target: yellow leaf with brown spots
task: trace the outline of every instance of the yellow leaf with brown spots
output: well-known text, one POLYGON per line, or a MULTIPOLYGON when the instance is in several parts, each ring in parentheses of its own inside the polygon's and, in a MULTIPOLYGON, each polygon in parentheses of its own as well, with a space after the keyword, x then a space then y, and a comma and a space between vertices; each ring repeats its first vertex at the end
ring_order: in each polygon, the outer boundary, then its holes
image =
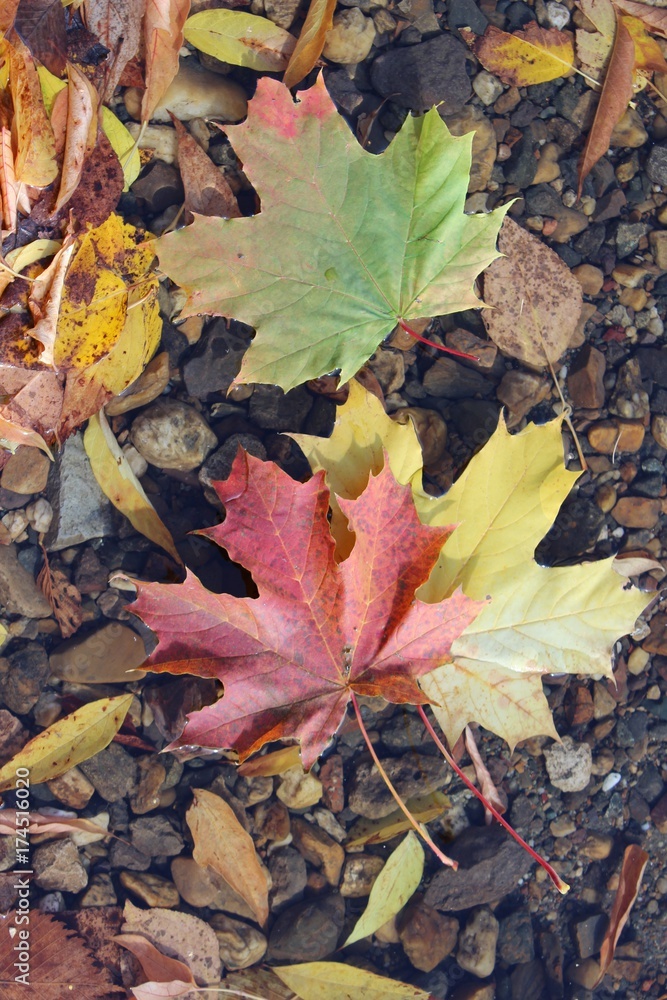
POLYGON ((12 128, 15 144, 15 174, 17 181, 39 188, 48 186, 57 176, 58 168, 55 158, 55 142, 53 132, 44 107, 39 78, 32 58, 27 48, 19 40, 14 47, 4 40, 0 43, 0 55, 8 67, 8 82, 14 110, 12 128))
POLYGON ((461 35, 470 46, 484 68, 495 75, 504 83, 519 87, 532 85, 571 75, 575 72, 573 38, 571 33, 553 28, 545 29, 532 20, 523 30, 509 33, 489 24, 481 37, 466 29, 461 29, 461 35))

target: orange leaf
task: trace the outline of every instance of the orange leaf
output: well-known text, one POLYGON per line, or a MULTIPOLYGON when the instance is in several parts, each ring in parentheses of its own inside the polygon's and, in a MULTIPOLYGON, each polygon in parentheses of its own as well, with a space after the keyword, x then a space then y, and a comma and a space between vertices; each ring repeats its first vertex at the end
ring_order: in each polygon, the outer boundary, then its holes
POLYGON ((461 35, 470 46, 482 65, 506 84, 520 87, 536 84, 571 75, 574 71, 574 47, 572 33, 555 29, 543 29, 534 21, 528 23, 523 30, 510 34, 490 24, 482 36, 476 36, 467 29, 460 29, 461 35))
POLYGON ((594 166, 608 150, 613 129, 622 117, 633 94, 633 73, 635 57, 635 47, 633 39, 622 19, 617 13, 617 25, 614 43, 594 121, 588 136, 579 164, 579 174, 578 197, 580 197, 584 181, 594 166))
POLYGON ((608 928, 603 941, 600 953, 600 974, 596 985, 601 982, 613 958, 616 945, 637 897, 646 865, 650 857, 639 845, 629 845, 625 851, 618 886, 614 900, 608 928))
POLYGON ((336 6, 336 0, 311 0, 307 15, 295 48, 291 56, 283 78, 283 83, 290 88, 301 82, 314 67, 322 53, 327 32, 333 27, 333 13, 336 6))
POLYGON ((191 0, 147 0, 147 6, 144 22, 144 38, 146 77, 146 87, 141 104, 141 121, 145 122, 149 120, 177 73, 179 65, 179 51, 183 43, 184 38, 182 29, 190 11, 191 0))
POLYGON ((0 32, 6 33, 13 24, 20 1, 21 0, 0 0, 0 32))
POLYGON ((615 6, 626 13, 642 20, 649 28, 652 32, 667 38, 667 9, 651 6, 647 4, 636 2, 636 0, 614 0, 615 6))

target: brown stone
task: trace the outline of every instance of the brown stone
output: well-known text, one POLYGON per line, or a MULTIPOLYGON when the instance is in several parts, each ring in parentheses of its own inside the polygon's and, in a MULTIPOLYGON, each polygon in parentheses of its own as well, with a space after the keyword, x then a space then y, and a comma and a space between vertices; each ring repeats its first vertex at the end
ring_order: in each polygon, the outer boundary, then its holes
POLYGON ((496 137, 494 128, 488 118, 482 110, 468 103, 460 112, 445 117, 444 119, 451 133, 456 136, 466 135, 473 131, 474 135, 472 146, 472 159, 468 189, 469 193, 485 190, 490 179, 496 159, 496 137))
POLYGON ((463 361, 462 363, 481 371, 487 371, 493 368, 498 354, 498 348, 492 341, 482 339, 464 328, 457 328, 445 334, 445 342, 447 347, 454 349, 463 353, 469 354, 478 359, 474 361, 463 361))
POLYGON ((286 806, 281 802, 261 802, 254 811, 254 828, 261 844, 271 841, 284 841, 290 833, 290 817, 286 806))
POLYGON ((324 805, 334 813, 339 813, 344 809, 345 805, 343 782, 343 760, 339 754, 333 754, 320 766, 319 777, 323 788, 322 799, 324 805))
POLYGON ((348 898, 361 898, 369 895, 374 883, 385 863, 383 859, 372 855, 359 854, 348 857, 345 863, 340 891, 341 895, 348 898))
POLYGON ((412 901, 406 909, 397 923, 399 938, 406 955, 413 966, 421 971, 430 972, 453 951, 456 945, 459 927, 459 922, 455 917, 445 916, 426 904, 421 897, 412 901))
POLYGON ((658 613, 651 618, 650 625, 650 634, 642 643, 642 648, 645 653, 656 653, 660 655, 667 655, 667 614, 663 613, 658 613))
POLYGON ((609 857, 613 847, 614 839, 611 835, 589 832, 586 837, 583 844, 579 850, 582 855, 591 860, 603 860, 609 857))
POLYGON ((293 817, 291 821, 291 829, 294 845, 301 855, 309 862, 322 870, 324 876, 329 884, 336 887, 340 879, 341 869, 346 856, 343 849, 332 837, 319 827, 310 824, 300 817, 293 817))
POLYGON ((19 719, 10 712, 5 709, 0 709, 0 767, 13 757, 25 744, 29 740, 29 735, 22 725, 19 719))
POLYGON ((138 762, 139 778, 137 785, 130 798, 130 805, 135 814, 143 815, 157 808, 160 804, 161 791, 166 778, 166 769, 163 763, 156 757, 141 757, 138 762))
POLYGON ((59 777, 47 782, 47 786, 54 796, 62 803, 76 810, 84 809, 95 791, 93 784, 84 775, 77 766, 71 768, 59 777))
POLYGON ((604 274, 600 269, 590 264, 585 263, 573 268, 572 272, 582 286, 582 289, 585 295, 595 296, 601 291, 604 280, 604 274))
POLYGON ((662 270, 667 270, 667 230, 654 230, 649 235, 649 243, 656 265, 662 270))
POLYGON ((653 807, 650 814, 653 823, 660 833, 667 833, 667 795, 665 793, 653 807))
POLYGON ((594 450, 602 454, 617 454, 623 452, 634 453, 640 449, 644 439, 645 430, 643 422, 638 420, 624 420, 618 418, 596 422, 587 429, 587 436, 589 443, 594 450))
POLYGON ((611 512, 613 517, 620 525, 630 528, 654 528, 658 521, 662 510, 660 500, 644 497, 631 497, 625 496, 618 501, 611 512))
POLYGON ((47 455, 37 448, 22 445, 18 447, 15 453, 9 458, 2 471, 0 482, 3 488, 24 495, 39 493, 45 489, 51 463, 47 455))
POLYGON ((507 422, 508 427, 514 427, 535 406, 550 394, 550 382, 544 377, 535 373, 519 370, 510 370, 504 375, 497 389, 497 397, 500 402, 508 407, 509 415, 507 422))
POLYGON ((229 917, 223 914, 215 914, 209 922, 215 932, 220 948, 220 956, 224 965, 227 969, 234 970, 244 969, 257 964, 262 960, 267 948, 267 939, 260 931, 241 921, 229 917))
POLYGON ((133 629, 118 622, 112 622, 92 633, 71 639, 61 644, 50 656, 50 667, 53 674, 63 680, 90 684, 103 683, 123 683, 144 678, 145 671, 136 669, 146 660, 146 652, 143 640, 133 629))
POLYGON ((656 415, 652 417, 651 426, 651 434, 658 445, 667 451, 667 416, 663 415, 656 415))
POLYGON ((127 871, 121 871, 120 876, 120 882, 125 888, 151 907, 165 908, 170 909, 178 906, 180 899, 179 894, 173 882, 160 876, 148 873, 142 873, 127 871))
POLYGON ((601 407, 604 403, 605 397, 605 391, 603 380, 606 364, 604 355, 591 345, 586 344, 579 351, 570 369, 567 380, 568 392, 575 407, 594 409, 601 407))
POLYGON ((406 424, 412 419, 422 450, 424 467, 428 467, 440 459, 445 449, 447 438, 447 427, 441 415, 435 410, 418 407, 403 407, 392 414, 392 419, 401 424, 406 424))

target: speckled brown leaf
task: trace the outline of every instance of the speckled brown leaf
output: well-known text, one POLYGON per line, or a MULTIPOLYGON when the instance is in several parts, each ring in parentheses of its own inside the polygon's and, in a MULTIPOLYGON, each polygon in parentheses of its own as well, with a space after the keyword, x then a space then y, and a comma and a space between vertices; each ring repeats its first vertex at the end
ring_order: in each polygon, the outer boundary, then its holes
POLYGON ((221 963, 217 938, 212 928, 200 918, 182 912, 156 908, 140 909, 127 900, 123 911, 124 921, 122 932, 143 935, 165 954, 182 962, 189 967, 198 985, 208 985, 219 982, 221 971, 221 963))
POLYGON ((86 0, 85 5, 86 24, 89 29, 109 51, 104 65, 105 71, 104 87, 101 96, 104 102, 112 96, 129 61, 138 53, 141 37, 141 26, 147 0, 86 0))
POLYGON ((651 32, 667 38, 667 8, 636 2, 636 0, 614 0, 615 6, 631 16, 641 19, 647 26, 651 32))
POLYGON ((493 262, 484 275, 484 301, 490 308, 481 313, 489 336, 505 354, 535 369, 545 368, 549 362, 555 364, 567 348, 579 320, 583 299, 581 286, 555 252, 512 220, 505 218, 499 237, 499 249, 505 255, 493 262))
POLYGON ((64 72, 67 55, 67 42, 65 12, 62 0, 21 0, 15 17, 14 28, 34 57, 56 75, 60 76, 64 72))
POLYGON ((635 43, 622 18, 617 11, 616 22, 616 34, 594 120, 578 165, 579 177, 578 194, 580 198, 585 179, 595 165, 608 151, 613 130, 622 117, 633 94, 633 72, 635 64, 635 43))

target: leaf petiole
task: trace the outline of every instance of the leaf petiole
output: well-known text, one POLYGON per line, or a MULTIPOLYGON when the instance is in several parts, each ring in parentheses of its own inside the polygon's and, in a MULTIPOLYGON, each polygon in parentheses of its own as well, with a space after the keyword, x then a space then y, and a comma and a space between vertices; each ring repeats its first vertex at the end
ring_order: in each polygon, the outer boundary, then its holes
POLYGON ((425 727, 447 761, 466 785, 491 813, 494 817, 546 872, 560 893, 564 895, 569 891, 570 886, 564 882, 550 864, 529 846, 467 777, 441 741, 425 713, 422 706, 418 705, 417 709, 425 727))
POLYGON ((356 697, 355 693, 350 689, 350 698, 355 711, 360 730, 375 764, 393 798, 414 829, 436 855, 444 865, 457 869, 459 864, 443 853, 434 842, 424 825, 417 821, 400 797, 382 766, 366 730, 356 697))
POLYGON ((399 318, 398 325, 406 332, 421 343, 452 355, 458 357, 477 362, 479 362, 479 357, 439 344, 424 337, 413 329, 403 320, 399 318))

